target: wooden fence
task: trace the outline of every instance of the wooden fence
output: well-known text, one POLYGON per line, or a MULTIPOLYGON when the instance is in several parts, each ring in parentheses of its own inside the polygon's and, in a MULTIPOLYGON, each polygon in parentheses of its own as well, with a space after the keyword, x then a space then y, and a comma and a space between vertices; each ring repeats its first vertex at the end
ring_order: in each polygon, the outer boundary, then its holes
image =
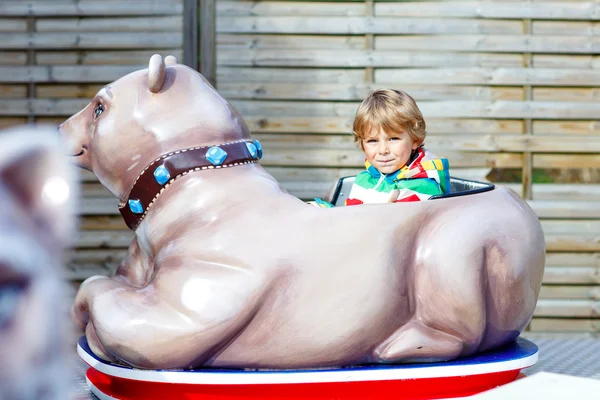
MULTIPOLYGON (((381 87, 402 88, 415 97, 428 122, 427 147, 450 159, 453 175, 481 179, 494 170, 517 170, 522 181, 509 184, 528 200, 541 219, 546 235, 548 254, 544 285, 530 331, 598 335, 600 329, 600 184, 536 183, 536 173, 545 169, 600 169, 600 22, 599 1, 433 1, 411 2, 350 1, 322 2, 217 0, 217 88, 242 113, 253 132, 266 148, 262 164, 292 193, 304 199, 324 195, 338 177, 359 172, 363 159, 349 135, 355 108, 370 90, 381 87)), ((56 122, 81 108, 100 86, 144 65, 153 52, 182 56, 183 1, 62 1, 3 1, 0 6, 0 126, 30 121, 56 122)), ((79 280, 98 272, 108 273, 123 257, 131 236, 117 214, 116 203, 91 175, 84 174, 84 199, 81 212, 81 233, 68 270, 70 279, 79 280)))

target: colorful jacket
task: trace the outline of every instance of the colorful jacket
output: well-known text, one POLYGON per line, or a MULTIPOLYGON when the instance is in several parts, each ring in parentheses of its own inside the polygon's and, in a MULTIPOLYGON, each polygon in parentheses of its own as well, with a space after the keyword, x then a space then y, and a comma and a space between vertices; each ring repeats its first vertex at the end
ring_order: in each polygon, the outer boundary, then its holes
POLYGON ((366 170, 357 175, 345 204, 348 206, 369 203, 404 202, 428 200, 431 196, 448 193, 450 185, 449 164, 447 159, 435 157, 432 153, 422 148, 418 148, 412 157, 412 162, 395 172, 385 175, 365 161, 366 170))

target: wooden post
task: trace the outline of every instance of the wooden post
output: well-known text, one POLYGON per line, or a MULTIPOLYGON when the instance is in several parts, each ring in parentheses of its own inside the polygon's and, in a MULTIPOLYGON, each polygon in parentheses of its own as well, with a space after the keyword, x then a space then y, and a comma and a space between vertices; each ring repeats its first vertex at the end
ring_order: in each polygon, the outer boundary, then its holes
POLYGON ((198 71, 198 36, 199 32, 198 25, 198 0, 184 0, 183 25, 183 33, 184 37, 183 50, 184 58, 183 63, 188 66, 198 71))
MULTIPOLYGON (((522 198, 524 199, 531 200, 533 196, 532 191, 533 167, 533 154, 530 152, 524 152, 522 156, 523 157, 522 172, 522 198)), ((523 21, 523 29, 525 34, 532 35, 532 22, 530 18, 523 21)), ((531 85, 524 85, 525 99, 527 101, 533 101, 533 91, 531 85)), ((527 118, 525 121, 525 134, 533 134, 533 124, 531 118, 527 118)), ((530 68, 532 67, 532 53, 525 53, 523 63, 525 67, 530 68)))
POLYGON ((216 89, 216 9, 215 0, 200 0, 200 72, 216 89))
MULTIPOLYGON (((374 17, 374 4, 373 0, 365 0, 365 14, 370 17, 374 17)), ((365 69, 365 83, 374 83, 374 67, 370 66, 365 69)), ((366 34, 366 48, 371 51, 374 51, 374 34, 366 34)))
MULTIPOLYGON (((35 121, 35 114, 32 108, 33 99, 36 97, 36 88, 35 83, 31 78, 27 88, 28 108, 28 113, 27 122, 31 124, 35 121)), ((36 56, 34 47, 30 44, 27 51, 27 65, 30 67, 36 64, 35 60, 36 56)), ((36 32, 35 26, 36 22, 35 17, 30 15, 26 18, 27 24, 27 31, 31 36, 36 32)))

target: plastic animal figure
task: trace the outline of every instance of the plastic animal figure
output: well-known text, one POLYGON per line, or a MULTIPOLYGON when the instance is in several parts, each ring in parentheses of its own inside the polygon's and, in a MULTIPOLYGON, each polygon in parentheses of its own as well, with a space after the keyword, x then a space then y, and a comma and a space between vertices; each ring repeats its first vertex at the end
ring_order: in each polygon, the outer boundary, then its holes
POLYGON ((68 311, 69 293, 61 278, 64 247, 71 243, 74 235, 73 200, 73 168, 63 154, 64 144, 60 143, 56 129, 23 127, 0 132, 0 399, 36 400, 40 399, 59 400, 68 399, 69 379, 68 356, 74 353, 68 349, 73 343, 68 311))
POLYGON ((73 308, 74 319, 85 330, 91 349, 102 359, 143 368, 187 368, 204 366, 263 368, 329 367, 365 363, 392 363, 448 360, 498 347, 515 339, 531 319, 540 289, 545 259, 544 237, 536 214, 514 192, 502 187, 480 194, 407 204, 388 204, 324 209, 308 205, 289 194, 257 162, 263 149, 252 139, 242 117, 198 72, 155 54, 146 70, 136 71, 103 88, 86 108, 66 121, 59 129, 70 142, 70 151, 79 166, 92 170, 120 202, 120 211, 136 236, 114 277, 95 276, 82 283, 73 308))

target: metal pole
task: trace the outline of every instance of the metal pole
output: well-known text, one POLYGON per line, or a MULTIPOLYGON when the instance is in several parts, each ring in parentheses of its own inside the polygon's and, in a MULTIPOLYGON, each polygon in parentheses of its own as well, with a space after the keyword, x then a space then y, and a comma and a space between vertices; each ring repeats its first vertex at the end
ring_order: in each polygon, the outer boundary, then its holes
POLYGON ((200 0, 200 72, 216 89, 216 11, 215 0, 200 0))
POLYGON ((184 56, 183 63, 188 66, 198 71, 198 31, 199 33, 198 25, 198 0, 184 0, 183 25, 183 52, 184 56))

